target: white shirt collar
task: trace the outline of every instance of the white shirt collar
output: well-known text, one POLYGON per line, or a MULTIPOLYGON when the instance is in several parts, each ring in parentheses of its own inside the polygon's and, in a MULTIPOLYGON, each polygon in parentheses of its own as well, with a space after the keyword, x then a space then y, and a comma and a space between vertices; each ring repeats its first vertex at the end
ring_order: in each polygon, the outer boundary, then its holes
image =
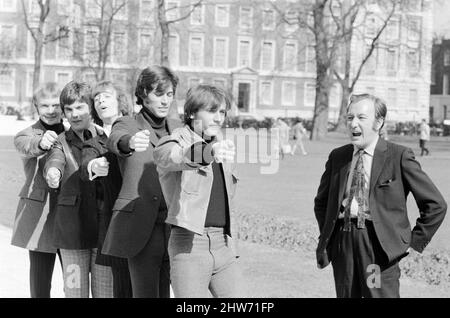
MULTIPOLYGON (((364 152, 372 157, 374 156, 374 152, 379 139, 380 138, 378 134, 375 139, 364 149, 364 152)), ((358 152, 359 148, 357 148, 354 144, 354 148, 353 155, 354 155, 358 152)))

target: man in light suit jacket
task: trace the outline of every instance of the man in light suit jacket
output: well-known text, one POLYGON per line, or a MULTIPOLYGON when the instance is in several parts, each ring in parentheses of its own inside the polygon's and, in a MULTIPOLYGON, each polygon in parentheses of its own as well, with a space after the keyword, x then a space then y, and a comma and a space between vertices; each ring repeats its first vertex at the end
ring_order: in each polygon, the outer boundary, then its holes
POLYGON ((47 157, 47 153, 57 141, 58 134, 63 133, 62 113, 59 101, 60 91, 55 83, 47 83, 33 94, 33 103, 39 115, 39 120, 29 127, 18 133, 14 139, 15 147, 21 155, 26 179, 23 188, 19 194, 20 198, 15 219, 12 240, 12 245, 29 249, 30 271, 30 292, 32 298, 50 298, 50 293, 52 276, 54 267, 56 248, 53 243, 52 237, 56 192, 51 192, 43 176, 43 170, 47 157))
POLYGON ((319 242, 316 252, 318 267, 323 268, 332 262, 337 297, 399 297, 399 281, 400 275, 399 260, 408 254, 411 248, 421 253, 430 241, 442 222, 446 213, 447 205, 439 191, 430 179, 422 170, 411 149, 384 140, 379 137, 379 132, 383 126, 387 111, 386 105, 377 97, 367 94, 352 96, 347 112, 347 126, 351 143, 333 150, 330 154, 316 195, 314 210, 320 232, 319 242), (417 219, 415 227, 411 230, 406 207, 408 193, 412 193, 419 209, 420 215, 417 219))

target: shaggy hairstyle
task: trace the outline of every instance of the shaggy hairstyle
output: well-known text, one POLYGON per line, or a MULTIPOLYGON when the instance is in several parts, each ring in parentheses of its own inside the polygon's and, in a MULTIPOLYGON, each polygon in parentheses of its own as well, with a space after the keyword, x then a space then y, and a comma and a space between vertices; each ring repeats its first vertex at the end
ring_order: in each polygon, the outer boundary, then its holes
POLYGON ((189 89, 186 96, 186 101, 184 107, 184 121, 186 125, 191 125, 192 118, 198 111, 203 110, 214 112, 218 110, 222 103, 225 103, 227 112, 231 107, 231 103, 230 98, 226 92, 222 89, 218 87, 210 85, 201 84, 201 85, 196 86, 189 89))
POLYGON ((92 112, 93 106, 93 100, 91 94, 91 88, 86 82, 81 82, 71 81, 64 87, 61 93, 60 98, 60 105, 64 113, 65 111, 65 106, 73 104, 75 102, 85 102, 89 106, 92 112))
POLYGON ((363 100, 370 100, 374 103, 375 111, 375 119, 378 120, 382 120, 382 124, 379 130, 379 131, 383 128, 385 121, 387 113, 387 106, 385 102, 381 99, 373 95, 369 94, 361 94, 359 95, 352 95, 350 98, 349 103, 347 107, 347 111, 348 111, 351 105, 359 102, 363 100))
POLYGON ((40 87, 35 91, 33 95, 32 100, 33 105, 37 108, 40 103, 41 99, 54 98, 59 98, 61 91, 57 83, 53 82, 47 82, 40 87))
POLYGON ((138 78, 135 91, 135 95, 137 99, 136 104, 143 106, 144 105, 143 101, 148 95, 150 93, 155 90, 155 93, 163 93, 171 84, 175 96, 177 85, 179 80, 176 74, 170 69, 164 66, 154 65, 144 69, 140 74, 138 78))
MULTIPOLYGON (((115 92, 118 103, 118 108, 120 113, 125 116, 132 114, 131 104, 130 104, 129 100, 126 95, 121 88, 113 84, 113 82, 108 80, 102 81, 97 83, 94 87, 92 91, 92 99, 94 100, 97 95, 104 92, 115 92)), ((94 122, 99 125, 104 125, 98 114, 95 108, 96 107, 92 107, 91 112, 94 122)))

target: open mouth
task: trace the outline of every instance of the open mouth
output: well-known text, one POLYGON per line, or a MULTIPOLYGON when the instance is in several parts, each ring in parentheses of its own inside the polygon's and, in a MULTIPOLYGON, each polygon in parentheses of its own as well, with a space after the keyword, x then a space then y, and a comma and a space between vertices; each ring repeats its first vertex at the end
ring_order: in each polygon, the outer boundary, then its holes
POLYGON ((354 137, 358 137, 362 136, 362 133, 360 132, 352 132, 352 136, 354 137))

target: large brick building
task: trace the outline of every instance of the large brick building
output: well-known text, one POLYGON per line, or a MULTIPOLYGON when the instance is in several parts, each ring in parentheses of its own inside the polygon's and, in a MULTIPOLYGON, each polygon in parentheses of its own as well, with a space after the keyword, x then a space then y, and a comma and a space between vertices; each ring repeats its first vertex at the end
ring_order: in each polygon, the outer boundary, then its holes
MULTIPOLYGON (((172 67, 180 76, 180 86, 176 96, 180 107, 188 87, 200 83, 210 83, 223 86, 232 93, 236 107, 241 112, 264 116, 297 116, 312 118, 315 98, 315 77, 314 46, 311 36, 295 25, 280 22, 280 12, 271 4, 275 1, 230 0, 226 1, 209 1, 206 5, 197 7, 189 18, 170 25, 169 58, 172 67)), ((432 18, 432 0, 410 0, 407 7, 401 7, 388 26, 383 46, 378 48, 368 64, 354 92, 372 92, 386 99, 390 105, 389 120, 418 120, 428 116, 430 81, 432 18)), ((151 63, 159 63, 159 51, 160 35, 156 17, 155 0, 129 0, 117 16, 111 39, 111 56, 107 64, 107 77, 126 86, 132 96, 134 78, 139 69, 151 63)), ((54 6, 49 18, 53 26, 63 23, 69 23, 73 32, 68 39, 49 44, 45 47, 41 80, 64 83, 72 79, 83 79, 91 82, 95 77, 87 64, 86 52, 94 46, 98 31, 92 26, 101 14, 96 6, 96 0, 54 0, 54 6)), ((2 102, 27 104, 32 93, 33 41, 23 22, 21 0, 0 0, 0 25, 3 43, 16 43, 11 56, 0 60, 0 97, 2 102)), ((168 20, 181 17, 189 11, 190 0, 166 0, 166 6, 173 9, 167 11, 168 20)), ((336 83, 330 93, 330 119, 337 117, 341 94, 336 83)), ((352 57, 356 60, 360 59, 366 47, 366 39, 354 40, 352 57)), ((288 8, 295 0, 277 1, 281 8, 288 8)), ((37 0, 26 0, 31 15, 36 9, 32 4, 37 0)), ((114 0, 113 5, 122 1, 114 0)), ((368 26, 365 32, 371 32, 368 26)))
POLYGON ((450 40, 443 40, 441 41, 437 41, 433 44, 432 57, 431 87, 430 88, 431 93, 430 102, 430 121, 440 123, 446 120, 450 119, 450 40))

